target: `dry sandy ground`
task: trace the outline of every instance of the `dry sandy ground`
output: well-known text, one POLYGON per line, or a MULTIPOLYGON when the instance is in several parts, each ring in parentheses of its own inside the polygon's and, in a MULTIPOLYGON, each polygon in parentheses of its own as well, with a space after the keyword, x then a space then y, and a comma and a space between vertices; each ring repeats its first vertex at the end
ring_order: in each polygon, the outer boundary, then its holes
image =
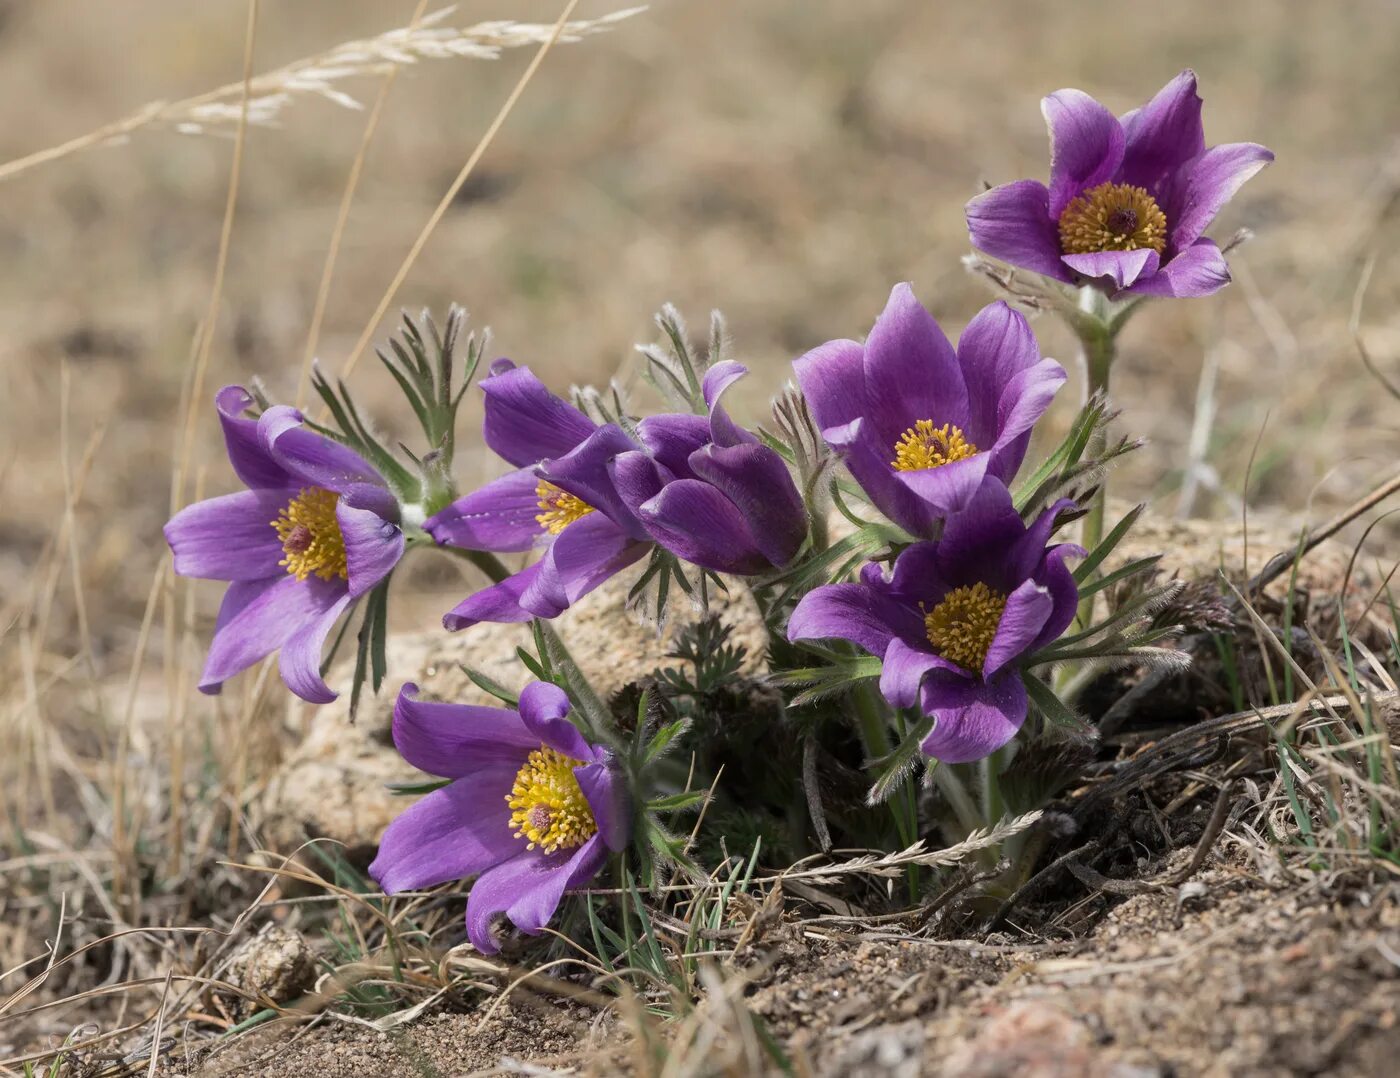
MULTIPOLYGON (((1400 1048, 1400 911, 1394 886, 1359 890, 1342 878, 1262 882, 1258 864, 1227 855, 1187 885, 1118 901, 1099 894, 1069 906, 1048 941, 1029 944, 1014 931, 974 941, 919 938, 896 931, 789 922, 758 943, 746 958, 756 973, 746 1003, 783 1044, 800 1074, 902 1078, 924 1075, 977 1075, 986 1078, 1320 1075, 1385 1075, 1400 1048), (1074 921, 1093 925, 1082 936, 1069 931, 1074 921)), ((477 1014, 429 1016, 390 1035, 337 1026, 309 1032, 289 1044, 254 1037, 198 1066, 169 1074, 420 1078, 425 1074, 523 1073, 511 1061, 535 1060, 540 1067, 601 1076, 631 1068, 627 1047, 612 1048, 612 1028, 586 1009, 537 997, 503 1009, 483 1026, 477 1014)), ((681 1069, 677 1073, 749 1073, 681 1069)))

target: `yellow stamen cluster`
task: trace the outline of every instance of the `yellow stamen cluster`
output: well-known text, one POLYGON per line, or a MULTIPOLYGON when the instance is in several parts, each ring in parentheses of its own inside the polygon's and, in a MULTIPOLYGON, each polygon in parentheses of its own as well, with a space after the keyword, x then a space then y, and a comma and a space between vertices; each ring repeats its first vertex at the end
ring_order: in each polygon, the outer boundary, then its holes
POLYGON ((1166 245, 1167 219, 1154 198, 1144 188, 1127 184, 1104 183, 1085 192, 1067 205, 1059 218, 1060 243, 1063 254, 1080 254, 1110 251, 1128 251, 1147 248, 1160 254, 1166 245))
POLYGON ((597 832, 597 826, 591 809, 573 772, 582 762, 543 745, 540 749, 532 751, 517 775, 511 792, 505 799, 512 812, 510 819, 516 837, 528 840, 528 849, 539 847, 547 854, 579 846, 597 832))
POLYGON ((937 467, 975 455, 979 451, 975 445, 967 441, 961 428, 947 423, 936 429, 932 420, 918 420, 914 427, 906 430, 894 447, 895 458, 890 464, 898 471, 922 470, 937 467))
POLYGON ((958 587, 949 592, 924 618, 928 640, 942 657, 974 673, 980 673, 994 638, 1007 602, 1007 596, 980 582, 974 585, 958 587))
POLYGON ((279 513, 278 518, 270 522, 279 536, 285 557, 278 563, 300 582, 313 574, 327 581, 337 578, 349 579, 344 539, 335 512, 339 496, 333 491, 318 487, 303 488, 279 513))
POLYGON ((564 491, 553 484, 542 480, 536 486, 537 505, 542 511, 534 517, 544 530, 553 535, 559 534, 566 527, 586 515, 595 511, 593 507, 574 495, 564 491))

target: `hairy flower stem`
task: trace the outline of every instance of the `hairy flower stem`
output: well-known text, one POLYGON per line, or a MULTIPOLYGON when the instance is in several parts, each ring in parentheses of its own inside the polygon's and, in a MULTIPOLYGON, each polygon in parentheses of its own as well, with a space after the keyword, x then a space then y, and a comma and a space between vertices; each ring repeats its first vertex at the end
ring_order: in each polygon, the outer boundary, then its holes
MULTIPOLYGON (((1068 320, 1080 342, 1086 375, 1086 400, 1092 399, 1095 395, 1108 393, 1111 368, 1116 354, 1116 335, 1133 306, 1128 306, 1116 315, 1108 298, 1097 289, 1086 287, 1080 290, 1078 305, 1068 315, 1068 320)), ((1091 553, 1103 539, 1107 482, 1106 476, 1101 478, 1081 526, 1081 544, 1091 553)), ((1092 595, 1080 602, 1077 622, 1082 627, 1087 627, 1092 621, 1094 599, 1092 595)), ((1091 458, 1102 457, 1106 442, 1101 432, 1096 435, 1087 452, 1091 458)))
MULTIPOLYGON (((887 758, 893 749, 889 737, 887 715, 880 696, 869 682, 863 682, 854 689, 853 699, 862 742, 868 762, 887 758)), ((907 847, 916 840, 918 831, 914 799, 896 796, 887 801, 900 839, 907 847)), ((918 877, 910 873, 908 880, 912 895, 917 891, 918 877)))

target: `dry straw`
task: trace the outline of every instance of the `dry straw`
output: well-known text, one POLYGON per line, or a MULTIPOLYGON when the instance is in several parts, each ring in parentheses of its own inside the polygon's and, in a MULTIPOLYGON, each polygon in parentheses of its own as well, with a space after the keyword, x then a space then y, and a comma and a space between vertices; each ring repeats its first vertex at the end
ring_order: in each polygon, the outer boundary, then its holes
MULTIPOLYGON (((416 24, 397 28, 371 38, 342 43, 327 51, 252 78, 245 87, 243 79, 177 102, 152 102, 128 116, 69 141, 0 165, 0 180, 8 179, 32 168, 96 146, 119 142, 141 129, 156 128, 197 135, 210 133, 233 135, 244 116, 249 126, 276 127, 284 110, 299 98, 317 97, 348 109, 361 110, 365 106, 344 87, 353 80, 385 75, 397 67, 427 60, 460 59, 495 60, 507 49, 547 43, 555 32, 555 25, 496 20, 459 28, 442 25, 456 9, 450 6, 419 19, 416 24)), ((637 6, 592 19, 567 22, 555 43, 572 43, 602 32, 646 9, 637 6)))

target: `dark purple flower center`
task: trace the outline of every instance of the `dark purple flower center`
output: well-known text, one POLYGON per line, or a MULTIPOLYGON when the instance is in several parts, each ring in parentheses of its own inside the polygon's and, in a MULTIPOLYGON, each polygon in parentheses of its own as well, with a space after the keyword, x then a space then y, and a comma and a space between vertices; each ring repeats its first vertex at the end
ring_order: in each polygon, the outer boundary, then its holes
POLYGON ((290 554, 304 554, 312 544, 314 537, 310 528, 304 524, 296 524, 291 530, 283 541, 284 551, 290 554))
POLYGON ((1119 236, 1129 235, 1137 230, 1139 223, 1139 217, 1137 211, 1131 207, 1120 207, 1109 214, 1106 222, 1108 230, 1119 236))
POLYGON ((1127 184, 1104 183, 1085 192, 1069 203, 1061 214, 1058 224, 1061 248, 1065 255, 1149 249, 1161 254, 1166 247, 1167 223, 1165 215, 1152 195, 1144 188, 1127 184))

